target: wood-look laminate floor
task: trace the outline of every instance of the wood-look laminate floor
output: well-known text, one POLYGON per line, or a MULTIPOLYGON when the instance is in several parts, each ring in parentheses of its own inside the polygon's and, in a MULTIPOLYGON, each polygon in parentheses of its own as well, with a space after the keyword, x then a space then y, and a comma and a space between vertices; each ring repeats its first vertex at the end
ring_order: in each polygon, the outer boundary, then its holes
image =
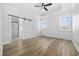
POLYGON ((40 36, 38 37, 37 37, 25 40, 19 40, 14 42, 10 44, 4 45, 3 48, 3 55, 6 56, 78 56, 79 55, 76 50, 72 42, 73 41, 61 39, 52 38, 40 36))

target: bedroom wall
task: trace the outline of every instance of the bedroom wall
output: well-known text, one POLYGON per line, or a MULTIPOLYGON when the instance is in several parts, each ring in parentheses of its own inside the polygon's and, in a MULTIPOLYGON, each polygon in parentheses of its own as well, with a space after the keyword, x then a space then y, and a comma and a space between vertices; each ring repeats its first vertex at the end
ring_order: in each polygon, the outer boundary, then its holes
POLYGON ((27 39, 33 37, 39 36, 40 35, 39 32, 40 32, 39 28, 40 22, 39 24, 39 19, 34 17, 32 17, 33 20, 31 22, 27 20, 23 22, 23 30, 22 37, 23 39, 27 39))
POLYGON ((2 36, 1 29, 1 25, 2 17, 1 19, 2 13, 1 15, 2 10, 1 7, 1 3, 0 6, 0 57, 2 54, 2 46, 1 42, 2 36))
POLYGON ((73 32, 73 40, 72 40, 79 54, 79 14, 75 15, 73 15, 73 28, 72 26, 73 32))
POLYGON ((41 36, 42 35, 53 37, 62 38, 70 40, 72 39, 72 35, 71 31, 67 32, 61 31, 59 31, 59 17, 64 16, 69 16, 71 19, 71 10, 66 10, 68 11, 59 12, 61 13, 52 14, 47 17, 42 18, 41 20, 45 19, 46 21, 47 19, 48 23, 47 29, 46 29, 41 32, 41 36))
POLYGON ((72 42, 73 42, 79 54, 79 4, 75 4, 74 7, 72 17, 72 21, 73 19, 72 24, 72 30, 73 38, 72 42))

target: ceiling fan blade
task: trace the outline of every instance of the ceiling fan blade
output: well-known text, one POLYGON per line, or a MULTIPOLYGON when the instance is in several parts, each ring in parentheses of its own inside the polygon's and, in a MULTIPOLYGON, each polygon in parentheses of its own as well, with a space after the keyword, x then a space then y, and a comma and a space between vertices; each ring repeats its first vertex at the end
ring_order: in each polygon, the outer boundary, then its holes
POLYGON ((35 5, 37 6, 34 7, 43 7, 41 6, 35 5))
POLYGON ((43 6, 49 6, 53 4, 51 3, 47 4, 43 6))
POLYGON ((43 8, 47 11, 49 10, 45 7, 43 8))

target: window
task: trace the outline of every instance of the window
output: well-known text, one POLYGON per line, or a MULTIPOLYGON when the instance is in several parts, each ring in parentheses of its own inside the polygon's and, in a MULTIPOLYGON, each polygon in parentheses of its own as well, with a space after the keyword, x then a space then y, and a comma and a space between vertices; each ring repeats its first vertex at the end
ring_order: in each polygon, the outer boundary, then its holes
POLYGON ((69 16, 62 16, 61 18, 60 16, 59 23, 59 30, 62 31, 70 31, 71 29, 71 20, 69 16))
POLYGON ((42 30, 47 28, 47 20, 41 20, 40 25, 41 23, 41 28, 42 30))

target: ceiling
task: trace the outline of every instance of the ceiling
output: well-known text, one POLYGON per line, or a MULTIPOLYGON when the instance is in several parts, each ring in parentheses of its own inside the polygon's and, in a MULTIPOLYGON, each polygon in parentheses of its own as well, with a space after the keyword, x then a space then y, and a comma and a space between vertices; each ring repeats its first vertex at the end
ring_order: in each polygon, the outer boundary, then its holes
POLYGON ((43 16, 47 15, 51 13, 54 13, 52 14, 62 11, 67 10, 72 8, 72 4, 70 3, 53 3, 52 6, 46 7, 50 10, 48 11, 44 11, 46 10, 39 8, 41 7, 33 7, 36 5, 41 3, 7 3, 7 4, 15 7, 25 12, 25 13, 29 13, 30 14, 43 16), (40 11, 40 9, 41 9, 41 10, 40 11))

